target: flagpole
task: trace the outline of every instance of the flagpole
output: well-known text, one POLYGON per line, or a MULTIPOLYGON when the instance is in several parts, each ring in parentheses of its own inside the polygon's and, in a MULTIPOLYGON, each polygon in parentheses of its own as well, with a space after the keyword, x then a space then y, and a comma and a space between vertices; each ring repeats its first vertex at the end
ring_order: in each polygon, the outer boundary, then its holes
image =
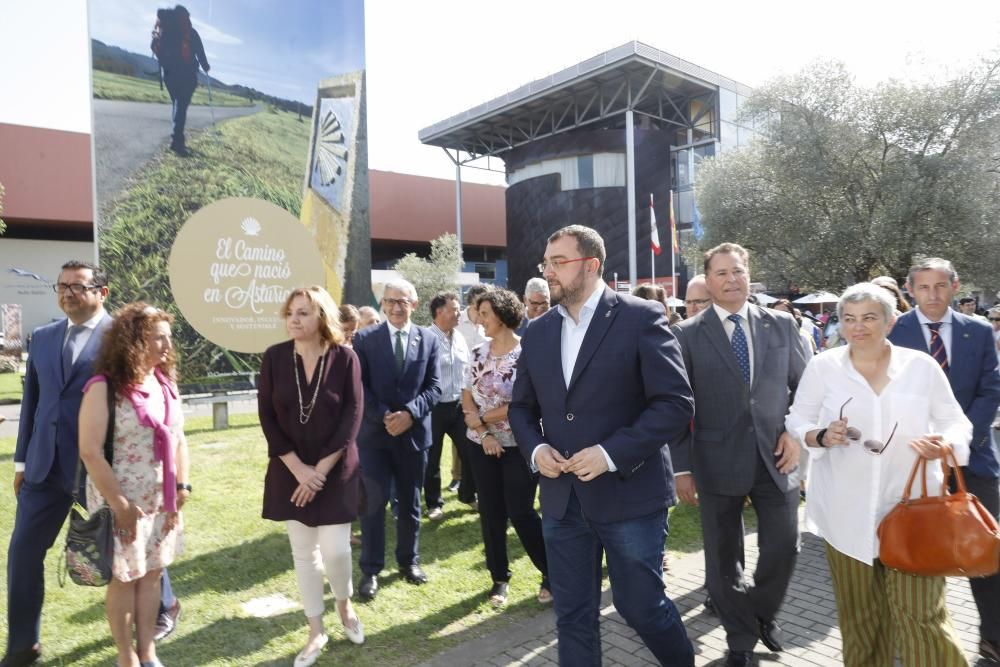
POLYGON ((655 285, 655 254, 651 247, 650 253, 651 259, 651 277, 650 282, 655 285))
POLYGON ((672 296, 678 298, 677 294, 676 271, 676 249, 673 241, 677 234, 676 225, 676 220, 674 212, 674 204, 673 191, 670 189, 669 202, 670 209, 669 214, 669 218, 671 237, 671 278, 672 296))

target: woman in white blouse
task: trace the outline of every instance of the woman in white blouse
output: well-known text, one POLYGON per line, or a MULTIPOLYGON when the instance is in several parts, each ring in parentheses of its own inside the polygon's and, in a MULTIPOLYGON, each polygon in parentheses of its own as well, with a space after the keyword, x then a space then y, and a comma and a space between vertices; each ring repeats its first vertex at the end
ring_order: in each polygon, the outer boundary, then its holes
MULTIPOLYGON (((960 465, 967 464, 972 427, 954 397, 945 374, 929 354, 893 346, 885 337, 893 325, 895 304, 888 291, 868 282, 848 288, 839 300, 837 311, 846 345, 826 351, 813 358, 803 374, 786 422, 787 430, 812 449, 806 508, 808 530, 825 539, 843 640, 843 658, 846 666, 891 666, 898 647, 904 665, 943 667, 968 664, 946 610, 944 578, 914 576, 885 568, 878 559, 877 527, 901 497, 910 471, 918 456, 937 460, 950 445, 960 465)), ((928 466, 928 491, 940 489, 943 474, 939 465, 928 466)))

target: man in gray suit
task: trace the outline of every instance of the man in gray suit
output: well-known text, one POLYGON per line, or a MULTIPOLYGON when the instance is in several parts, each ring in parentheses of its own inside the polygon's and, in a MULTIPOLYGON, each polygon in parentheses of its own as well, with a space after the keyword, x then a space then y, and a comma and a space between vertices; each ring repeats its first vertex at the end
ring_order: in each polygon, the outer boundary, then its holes
POLYGON ((692 436, 670 448, 680 500, 700 506, 704 540, 708 589, 727 634, 727 666, 750 665, 758 638, 772 651, 782 650, 780 630, 774 620, 789 583, 798 551, 797 509, 799 497, 797 469, 800 445, 784 430, 784 418, 807 361, 794 319, 786 313, 761 308, 747 303, 750 282, 747 251, 737 244, 725 243, 706 252, 704 262, 706 286, 714 304, 675 327, 696 402, 692 436), (742 509, 748 495, 758 516, 759 558, 752 584, 744 576, 742 509))

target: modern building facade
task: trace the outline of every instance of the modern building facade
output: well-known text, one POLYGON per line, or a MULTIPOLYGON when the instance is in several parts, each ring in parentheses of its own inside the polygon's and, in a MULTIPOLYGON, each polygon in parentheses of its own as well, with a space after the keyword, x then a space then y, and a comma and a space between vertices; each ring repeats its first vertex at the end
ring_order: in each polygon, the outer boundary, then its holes
MULTIPOLYGON (((607 280, 615 274, 632 283, 656 276, 658 282, 670 282, 671 266, 670 240, 668 227, 670 194, 673 190, 678 228, 688 235, 696 216, 693 192, 699 167, 704 159, 751 142, 755 128, 740 122, 739 110, 751 88, 640 42, 630 42, 421 130, 418 136, 423 143, 443 148, 459 166, 489 156, 503 159, 507 176, 506 219, 510 287, 519 291, 535 272, 547 235, 565 224, 582 223, 600 230, 608 245, 607 280), (650 252, 650 199, 651 194, 663 253, 654 260, 650 252)), ((677 274, 683 277, 685 270, 677 257, 677 274)))

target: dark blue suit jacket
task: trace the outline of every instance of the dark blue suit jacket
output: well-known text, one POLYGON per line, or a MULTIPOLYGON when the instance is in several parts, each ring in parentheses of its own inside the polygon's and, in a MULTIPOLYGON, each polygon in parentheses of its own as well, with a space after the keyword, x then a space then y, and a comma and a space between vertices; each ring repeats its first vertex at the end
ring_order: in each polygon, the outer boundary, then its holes
MULTIPOLYGON (((1000 464, 992 426, 1000 400, 1000 379, 991 325, 952 311, 951 348, 948 352, 949 368, 947 375, 955 397, 973 426, 973 435, 968 469, 976 475, 991 478, 1000 477, 1000 464)), ((915 309, 898 318, 888 338, 893 344, 930 353, 915 309)))
POLYGON ((82 399, 82 387, 93 374, 92 366, 99 352, 103 337, 112 320, 106 313, 100 321, 72 367, 69 377, 63 378, 62 361, 62 348, 69 320, 61 320, 38 328, 33 332, 31 349, 28 360, 20 413, 20 420, 14 460, 25 463, 25 480, 32 483, 44 482, 57 460, 63 488, 71 493, 78 456, 78 415, 82 399))
POLYGON ((358 447, 383 448, 404 446, 416 452, 431 446, 431 410, 441 397, 438 363, 439 348, 436 336, 428 329, 412 324, 402 374, 397 374, 388 324, 384 323, 358 331, 353 341, 353 348, 360 361, 364 391, 364 416, 358 437, 358 447), (390 436, 384 427, 383 418, 386 413, 406 409, 412 414, 414 422, 409 430, 396 437, 390 436))
POLYGON ((590 482, 580 482, 574 474, 564 474, 555 479, 540 477, 542 512, 558 520, 564 516, 571 491, 575 492, 586 517, 599 522, 612 522, 643 516, 674 503, 675 494, 668 442, 686 433, 695 406, 678 344, 668 327, 662 305, 605 289, 586 333, 567 389, 561 365, 561 335, 563 318, 556 308, 534 320, 523 339, 509 413, 510 424, 522 453, 529 460, 536 446, 545 442, 567 457, 589 446, 601 443, 618 470, 605 473, 590 482))

